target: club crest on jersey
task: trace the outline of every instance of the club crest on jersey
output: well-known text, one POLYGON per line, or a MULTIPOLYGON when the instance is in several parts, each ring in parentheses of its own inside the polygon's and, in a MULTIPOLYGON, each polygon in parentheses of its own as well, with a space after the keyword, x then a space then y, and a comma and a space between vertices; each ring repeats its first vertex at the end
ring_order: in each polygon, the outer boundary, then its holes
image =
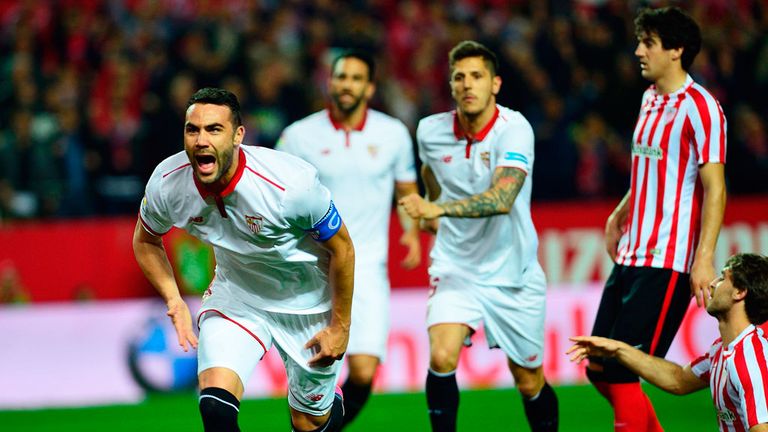
POLYGON ((263 225, 263 217, 257 214, 256 216, 245 215, 245 219, 248 226, 251 232, 255 234, 259 232, 263 225))
POLYGON ((451 162, 452 160, 452 156, 450 155, 446 155, 441 158, 441 159, 443 162, 447 164, 451 162))
POLYGON ((324 148, 322 149, 321 149, 320 153, 322 156, 326 156, 330 155, 331 151, 331 149, 329 148, 324 148))
POLYGON ((378 154, 379 150, 379 146, 371 144, 367 146, 367 149, 371 157, 375 159, 378 154))
POLYGON ((480 157, 483 163, 486 167, 486 168, 490 168, 490 151, 480 152, 480 157))

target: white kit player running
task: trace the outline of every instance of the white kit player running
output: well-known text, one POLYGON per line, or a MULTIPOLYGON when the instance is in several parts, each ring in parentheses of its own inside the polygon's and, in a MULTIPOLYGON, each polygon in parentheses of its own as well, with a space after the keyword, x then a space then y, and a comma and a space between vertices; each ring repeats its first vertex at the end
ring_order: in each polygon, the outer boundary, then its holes
POLYGON ((316 169, 299 158, 269 149, 241 146, 245 131, 240 118, 240 108, 236 96, 225 90, 206 87, 193 95, 188 104, 184 134, 185 149, 160 163, 148 182, 134 236, 134 250, 139 265, 167 303, 168 313, 177 331, 180 345, 185 349, 198 346, 188 307, 180 296, 161 238, 175 225, 213 246, 217 263, 216 274, 203 298, 197 321, 200 328, 198 362, 200 393, 199 407, 206 431, 238 431, 239 402, 252 370, 274 343, 282 357, 288 378, 288 396, 292 425, 295 431, 340 430, 343 413, 342 400, 335 390, 349 331, 353 287, 354 253, 350 237, 331 199, 330 191, 319 182, 316 169))
MULTIPOLYGON (((406 127, 401 121, 368 107, 368 102, 375 92, 373 59, 366 51, 348 50, 337 56, 332 63, 328 88, 330 107, 291 124, 283 133, 276 149, 291 153, 309 162, 317 168, 321 182, 329 188, 355 243, 355 291, 352 312, 352 324, 347 352, 349 375, 342 388, 345 399, 344 425, 353 421, 368 399, 378 365, 385 360, 389 323, 389 281, 387 273, 387 262, 389 243, 389 225, 394 193, 398 198, 418 192, 411 137, 406 127)), ((407 269, 417 267, 421 257, 418 224, 404 214, 399 214, 404 233, 399 242, 409 248, 402 265, 407 269)))
POLYGON ((501 85, 496 55, 482 45, 472 41, 464 41, 450 52, 450 84, 457 111, 432 115, 419 122, 417 139, 429 201, 415 194, 399 201, 412 217, 423 218, 434 228, 433 220, 440 218, 430 269, 432 289, 429 301, 427 322, 430 339, 430 368, 425 386, 433 431, 455 431, 459 395, 455 375, 462 346, 483 322, 489 347, 500 347, 507 356, 509 368, 522 395, 527 418, 532 431, 555 431, 558 424, 557 397, 546 381, 542 369, 546 279, 537 259, 537 236, 530 214, 531 179, 534 159, 534 135, 529 123, 520 113, 495 104, 495 99, 501 85))
POLYGON ((718 326, 721 337, 716 340, 707 353, 684 367, 656 356, 652 356, 622 341, 595 336, 580 336, 570 338, 576 343, 569 351, 572 361, 581 361, 587 358, 602 357, 612 358, 647 381, 664 390, 678 395, 687 394, 709 386, 721 432, 768 432, 768 339, 760 325, 765 325, 768 316, 768 257, 743 252, 728 259, 720 277, 710 283, 710 295, 706 307, 707 312, 718 320, 718 326))

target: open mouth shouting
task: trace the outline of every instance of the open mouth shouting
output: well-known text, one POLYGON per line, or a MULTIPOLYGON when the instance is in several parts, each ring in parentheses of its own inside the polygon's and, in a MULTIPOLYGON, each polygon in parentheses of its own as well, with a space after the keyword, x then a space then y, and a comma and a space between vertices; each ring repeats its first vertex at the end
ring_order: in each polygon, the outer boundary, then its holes
POLYGON ((213 175, 216 173, 216 168, 217 160, 215 156, 210 154, 194 154, 194 160, 196 164, 197 171, 201 177, 205 177, 213 175))

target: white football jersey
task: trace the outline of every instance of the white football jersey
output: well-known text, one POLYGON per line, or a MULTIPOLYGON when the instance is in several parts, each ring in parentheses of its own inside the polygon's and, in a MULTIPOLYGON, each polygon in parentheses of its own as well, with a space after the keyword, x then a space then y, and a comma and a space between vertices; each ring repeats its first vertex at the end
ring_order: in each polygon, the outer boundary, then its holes
MULTIPOLYGON (((330 192, 319 181, 316 169, 299 158, 262 147, 240 146, 238 170, 228 186, 219 194, 211 193, 198 183, 186 154, 182 151, 166 159, 158 165, 147 185, 140 211, 141 222, 150 233, 161 236, 175 226, 185 230, 213 247, 217 264, 212 289, 221 284, 235 296, 234 300, 262 310, 286 313, 318 313, 331 309, 331 295, 328 280, 329 255, 309 233, 329 212, 332 207, 330 192)), ((340 227, 341 222, 337 216, 326 222, 340 227)))
POLYGON ((519 287, 525 285, 525 271, 536 263, 538 242, 530 211, 531 181, 534 158, 534 135, 530 124, 519 112, 497 105, 496 113, 487 126, 471 139, 461 131, 455 111, 436 114, 422 119, 418 125, 417 138, 420 158, 432 170, 442 190, 437 202, 460 200, 484 192, 490 188, 494 170, 499 167, 516 167, 528 174, 509 214, 480 218, 442 217, 434 247, 431 253, 432 262, 431 273, 457 272, 486 285, 519 287))
POLYGON ((286 128, 277 144, 276 148, 300 157, 316 167, 322 183, 330 189, 337 207, 342 215, 354 244, 356 263, 363 265, 373 264, 385 265, 387 258, 390 216, 395 182, 416 182, 412 142, 407 128, 401 121, 380 112, 369 109, 362 123, 357 127, 348 131, 333 121, 328 110, 320 111, 296 122, 286 128))

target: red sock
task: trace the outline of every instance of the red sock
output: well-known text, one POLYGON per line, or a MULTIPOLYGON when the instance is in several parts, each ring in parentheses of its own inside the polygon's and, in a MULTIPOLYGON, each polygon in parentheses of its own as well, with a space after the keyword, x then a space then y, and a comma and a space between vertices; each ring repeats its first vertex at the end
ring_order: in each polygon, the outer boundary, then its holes
POLYGON ((664 430, 660 424, 655 412, 655 411, 651 402, 645 393, 642 394, 645 398, 647 414, 648 422, 646 432, 663 432, 664 430))
POLYGON ((600 393, 607 399, 612 406, 614 411, 614 428, 615 432, 659 432, 663 431, 659 423, 652 406, 649 400, 641 388, 639 383, 629 383, 615 384, 603 382, 594 382, 595 386, 600 393))

